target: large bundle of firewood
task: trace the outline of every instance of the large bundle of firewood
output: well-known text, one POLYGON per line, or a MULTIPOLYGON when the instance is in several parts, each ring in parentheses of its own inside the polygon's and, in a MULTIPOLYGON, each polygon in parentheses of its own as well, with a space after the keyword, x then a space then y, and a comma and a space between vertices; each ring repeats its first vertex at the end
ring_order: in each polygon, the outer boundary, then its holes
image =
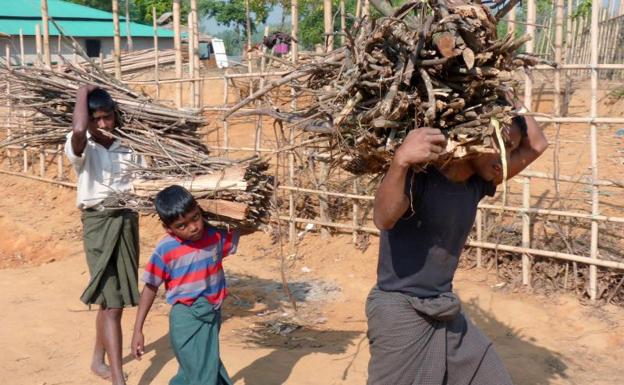
POLYGON ((0 147, 20 145, 26 147, 54 146, 63 144, 71 128, 76 91, 82 84, 92 84, 107 90, 115 100, 122 124, 113 131, 112 135, 140 155, 145 161, 129 166, 130 171, 142 181, 136 183, 134 193, 122 194, 104 203, 111 208, 130 208, 142 211, 154 211, 153 199, 159 190, 171 184, 181 184, 187 186, 204 207, 207 218, 216 225, 251 227, 261 224, 268 218, 272 181, 266 172, 268 166, 266 162, 255 157, 239 160, 212 157, 201 139, 199 129, 207 123, 200 112, 174 109, 157 103, 122 84, 97 67, 68 65, 63 72, 31 67, 14 67, 0 66, 0 76, 10 83, 13 91, 10 95, 14 118, 21 123, 13 127, 11 135, 0 142, 0 147))
MULTIPOLYGON (((373 0, 374 5, 385 15, 379 18, 359 20, 347 33, 346 46, 341 47, 314 61, 306 63, 232 107, 227 115, 262 97, 275 87, 293 86, 303 101, 296 112, 284 112, 271 107, 238 114, 264 114, 297 126, 304 130, 332 137, 330 148, 346 169, 355 173, 376 173, 385 170, 394 151, 410 130, 426 126, 440 128, 448 138, 448 157, 463 157, 470 154, 494 151, 495 128, 510 123, 513 113, 502 97, 512 86, 512 72, 518 68, 537 64, 537 59, 515 52, 529 37, 517 39, 510 35, 498 40, 496 33, 497 18, 486 5, 460 0, 444 0, 412 1, 395 10, 386 0, 373 0)), ((509 4, 501 4, 507 10, 509 4)))

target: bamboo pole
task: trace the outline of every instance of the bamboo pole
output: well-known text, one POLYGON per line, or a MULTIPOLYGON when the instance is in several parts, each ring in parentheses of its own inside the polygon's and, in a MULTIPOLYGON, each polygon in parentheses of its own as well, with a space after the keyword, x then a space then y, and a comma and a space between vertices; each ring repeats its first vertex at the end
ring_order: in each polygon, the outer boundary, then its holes
MULTIPOLYGON (((358 200, 353 200, 352 208, 353 214, 353 227, 359 227, 360 225, 359 216, 360 218, 360 205, 358 200)), ((353 181, 353 192, 356 196, 360 194, 360 179, 356 177, 353 181)), ((358 233, 355 229, 352 234, 352 240, 353 244, 357 244, 358 233)))
POLYGON ((48 7, 47 0, 41 0, 41 10, 43 29, 43 48, 44 58, 45 64, 47 68, 51 69, 51 57, 49 37, 49 24, 48 7))
MULTIPOLYGON (((249 7, 249 0, 245 0, 245 11, 246 23, 247 53, 247 63, 248 73, 252 73, 253 71, 252 61, 251 32, 250 10, 249 7)), ((249 84, 249 96, 253 95, 253 80, 250 79, 249 84)))
MULTIPOLYGON (((200 76, 200 59, 199 54, 200 32, 198 19, 197 0, 191 0, 191 8, 193 15, 192 21, 193 27, 193 62, 194 72, 196 76, 200 76)), ((194 102, 196 107, 201 107, 202 100, 202 87, 201 80, 195 80, 195 87, 194 102)))
MULTIPOLYGON (((530 248, 530 217, 527 211, 522 214, 522 247, 526 248, 530 248)), ((522 254, 522 279, 523 285, 530 286, 531 284, 531 262, 530 255, 526 254, 522 254)), ((523 180, 523 191, 522 195, 523 199, 523 207, 526 211, 530 209, 530 178, 526 177, 523 180)))
POLYGON ((19 30, 20 54, 20 64, 22 65, 26 65, 25 57, 24 38, 23 31, 21 27, 19 30))
MULTIPOLYGON (((479 208, 477 210, 475 222, 476 232, 477 241, 482 243, 483 239, 483 209, 479 208)), ((477 248, 476 253, 476 264, 478 268, 482 268, 482 252, 481 248, 477 248)))
POLYGON ((346 17, 345 0, 340 0, 339 7, 340 7, 341 39, 341 45, 344 46, 346 41, 346 17))
POLYGON ((121 45, 120 34, 119 17, 119 13, 118 0, 112 0, 113 25, 114 33, 114 54, 113 52, 115 67, 115 77, 120 81, 122 76, 121 67, 121 45))
POLYGON ((356 7, 355 14, 355 18, 358 19, 362 16, 362 4, 363 0, 356 0, 356 7))
POLYGON ((154 78, 156 86, 156 95, 157 99, 160 99, 160 94, 159 71, 159 41, 158 32, 156 8, 152 6, 153 30, 154 60, 154 78))
MULTIPOLYGON (((227 156, 229 144, 229 123, 227 119, 223 119, 223 126, 224 134, 223 143, 225 148, 224 152, 227 156)), ((224 82, 223 99, 224 100, 223 105, 227 105, 229 89, 228 79, 225 77, 223 77, 224 82)))
POLYGON ((323 11, 324 9, 324 23, 325 45, 325 51, 329 52, 333 50, 334 41, 333 28, 332 0, 324 0, 323 11))
MULTIPOLYGON (((292 39, 291 48, 292 62, 295 67, 298 62, 298 31, 299 27, 298 0, 291 0, 291 33, 292 39)), ((295 213, 294 191, 289 191, 289 217, 294 220, 289 221, 289 239, 291 248, 294 248, 296 240, 295 213)), ((288 179, 290 186, 294 185, 294 154, 292 150, 288 154, 288 179)), ((295 129, 290 126, 289 137, 289 147, 294 144, 295 129)), ((291 107, 295 111, 297 106, 296 104, 295 91, 294 87, 291 87, 291 94, 292 98, 291 107)))
MULTIPOLYGON (((330 221, 328 213, 329 207, 328 196, 325 194, 321 194, 318 196, 319 200, 319 209, 320 219, 322 222, 326 222, 330 221)), ((329 175, 329 171, 327 162, 321 162, 321 170, 319 190, 323 191, 327 191, 327 187, 326 183, 329 175)), ((327 239, 330 235, 328 229, 321 227, 321 238, 327 239)), ((314 172, 314 170, 311 171, 314 172)))
POLYGON ((130 0, 125 0, 125 24, 126 28, 127 44, 127 48, 128 52, 132 52, 133 50, 133 43, 131 29, 130 15, 129 8, 129 4, 130 0))
MULTIPOLYGON (((6 78, 6 95, 7 121, 8 125, 7 130, 7 139, 12 139, 12 132, 11 128, 12 124, 12 99, 8 96, 11 95, 11 85, 10 78, 8 75, 6 78)), ((7 68, 11 68, 10 54, 10 45, 6 43, 5 49, 7 68)), ((12 153, 10 149, 6 149, 6 155, 9 160, 9 164, 13 163, 11 162, 12 153)), ((20 29, 20 36, 23 40, 23 37, 20 29)))
MULTIPOLYGON (((180 20, 180 0, 173 0, 172 8, 173 12, 174 34, 175 65, 175 74, 176 78, 181 79, 182 77, 182 58, 181 43, 180 20)), ((182 83, 176 83, 176 107, 180 108, 182 105, 182 83)))
MULTIPOLYGON (((591 63, 594 67, 598 62, 598 15, 601 4, 597 1, 592 1, 591 28, 590 36, 591 40, 591 63)), ((591 175, 593 182, 598 178, 597 130, 596 124, 592 123, 590 127, 591 175)), ((597 99, 598 73, 595 68, 591 70, 590 86, 591 92, 590 117, 595 118, 597 115, 597 99)), ((598 259, 598 221, 593 220, 591 224, 590 258, 594 259, 598 259)), ((597 269, 595 265, 590 266, 589 289, 590 299, 595 302, 597 294, 597 269)), ((599 191, 598 186, 594 183, 592 187, 591 199, 592 203, 592 215, 599 215, 599 191)))
POLYGON ((507 34, 516 36, 515 35, 516 29, 516 7, 514 6, 510 11, 507 17, 508 21, 507 28, 507 34))
MULTIPOLYGON (((262 116, 258 116, 257 118, 255 134, 254 141, 254 149, 257 155, 260 153, 263 123, 262 116)), ((260 66, 260 73, 264 73, 266 70, 266 56, 267 48, 263 43, 262 48, 262 56, 260 66)), ((263 36, 264 38, 268 37, 269 33, 269 26, 265 26, 263 36)), ((264 88, 265 84, 265 77, 260 77, 260 89, 264 88)), ((262 102, 258 101, 258 105, 262 102)))
MULTIPOLYGON (((188 70, 189 78, 191 79, 195 78, 196 75, 194 71, 195 70, 193 57, 194 39, 195 35, 193 29, 193 20, 192 11, 188 13, 187 17, 188 33, 187 31, 188 59, 188 70)), ((195 100, 195 89, 196 83, 190 80, 189 85, 189 102, 192 107, 196 107, 195 100)))
MULTIPOLYGON (((563 64, 563 30, 564 8, 564 0, 555 0, 555 49, 554 60, 557 65, 563 64)), ((561 123, 555 123, 555 135, 553 157, 553 172, 555 176, 554 181, 555 194, 558 201, 560 200, 560 188, 558 175, 560 174, 559 160, 560 146, 560 137, 561 123)), ((562 103, 561 100, 561 70, 557 68, 554 73, 554 114, 557 118, 561 116, 562 103)))
POLYGON ((41 177, 44 177, 45 175, 45 152, 43 147, 42 145, 39 149, 39 173, 41 177))
MULTIPOLYGON (((536 11, 535 0, 528 0, 527 5, 527 19, 526 34, 534 38, 535 36, 535 28, 534 24, 536 20, 536 11)), ((525 78, 524 101, 524 105, 532 111, 532 95, 533 83, 531 70, 529 68, 525 68, 525 78)), ((532 39, 527 41, 525 47, 526 53, 530 54, 534 52, 534 40, 532 39)))
POLYGON ((367 18, 370 18, 370 0, 363 0, 364 2, 363 6, 362 15, 367 18))
POLYGON ((57 177, 59 180, 63 179, 63 146, 61 145, 57 145, 57 177))
POLYGON ((35 65, 37 67, 41 67, 43 63, 42 62, 42 41, 40 29, 40 24, 36 24, 35 29, 36 54, 35 65))

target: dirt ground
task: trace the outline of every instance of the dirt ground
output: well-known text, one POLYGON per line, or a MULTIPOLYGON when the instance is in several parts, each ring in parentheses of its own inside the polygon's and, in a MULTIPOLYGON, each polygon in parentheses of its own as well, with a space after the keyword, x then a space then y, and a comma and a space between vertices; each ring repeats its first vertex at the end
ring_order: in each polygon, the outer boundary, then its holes
MULTIPOLYGON (((251 385, 364 384, 367 376, 368 349, 364 301, 375 280, 377 241, 374 237, 366 253, 356 250, 348 234, 327 239, 307 233, 296 250, 284 249, 289 284, 297 300, 298 311, 294 312, 283 292, 280 276, 279 248, 268 234, 256 233, 242 238, 238 254, 229 257, 225 264, 231 294, 224 305, 224 321, 221 334, 221 356, 235 383, 251 385)), ((80 217, 74 206, 75 190, 4 175, 0 187, 0 231, 6 235, 0 238, 0 304, 4 309, 0 318, 0 377, 3 383, 14 385, 107 384, 88 371, 94 336, 95 311, 90 311, 78 299, 89 278, 82 249, 80 217)), ((623 383, 624 337, 624 309, 613 306, 592 307, 566 295, 544 297, 511 288, 498 281, 494 273, 479 269, 458 271, 455 288, 468 315, 491 338, 517 385, 575 384, 582 385, 614 385, 623 383)), ((145 325, 146 354, 141 362, 130 356, 129 340, 136 309, 127 310, 123 319, 124 341, 124 361, 129 385, 166 384, 178 367, 169 345, 167 329, 169 307, 160 294, 145 325)), ((586 160, 589 150, 586 124, 566 127, 566 144, 562 152, 562 174, 587 175, 586 160)), ((621 178, 623 168, 622 139, 614 139, 616 127, 605 127, 601 142, 601 177, 621 178)), ((141 217, 141 272, 162 232, 160 225, 151 217, 141 217)), ((587 210, 587 192, 575 185, 564 185, 562 192, 576 208, 587 210)), ((537 182, 532 189, 533 203, 545 208, 553 194, 551 182, 537 182)), ((251 124, 233 122, 231 142, 240 145, 253 145, 247 130, 251 124)), ((608 211, 622 217, 622 192, 620 188, 603 197, 608 211)), ((223 87, 216 84, 207 91, 209 105, 222 103, 223 87)), ((533 169, 552 173, 552 153, 548 153, 533 169)), ((588 102, 581 94, 571 106, 571 114, 579 113, 588 102)), ((262 147, 271 147, 270 136, 272 129, 267 123, 262 147)), ((613 117, 616 107, 600 105, 613 117)), ((521 190, 512 182, 512 192, 521 190)), ((219 126, 215 119, 208 128, 219 126)), ((548 136, 555 135, 550 126, 548 136)), ((546 97, 541 105, 549 105, 546 97)))
MULTIPOLYGON (((295 315, 281 289, 278 248, 265 233, 257 233, 242 238, 238 255, 230 256, 225 263, 231 294, 224 306, 225 319, 221 335, 222 358, 236 384, 259 385, 288 384, 361 384, 365 382, 368 356, 364 302, 368 291, 374 282, 376 263, 376 240, 364 254, 350 245, 350 236, 337 236, 329 240, 307 235, 295 252, 286 251, 288 281, 298 301, 298 311, 295 315)), ((94 335, 94 311, 89 311, 78 299, 88 277, 81 246, 79 213, 73 207, 75 191, 7 175, 0 186, 0 231, 7 235, 0 240, 0 256, 4 269, 0 270, 0 302, 5 310, 0 318, 0 343, 3 349, 0 365, 0 376, 5 384, 106 384, 90 374, 88 368, 94 335)), ((458 272, 456 289, 463 302, 464 309, 494 342, 517 384, 621 384, 624 353, 624 309, 608 306, 598 308, 582 305, 574 298, 565 296, 540 298, 521 292, 511 292, 497 282, 493 273, 475 269, 458 272)), ((123 320, 125 369, 129 376, 129 384, 165 384, 178 368, 167 338, 168 306, 160 296, 146 323, 147 353, 142 361, 132 360, 128 346, 135 310, 127 310, 123 320)), ((163 232, 153 217, 143 217, 141 221, 142 249, 140 267, 144 267, 151 249, 163 232)))

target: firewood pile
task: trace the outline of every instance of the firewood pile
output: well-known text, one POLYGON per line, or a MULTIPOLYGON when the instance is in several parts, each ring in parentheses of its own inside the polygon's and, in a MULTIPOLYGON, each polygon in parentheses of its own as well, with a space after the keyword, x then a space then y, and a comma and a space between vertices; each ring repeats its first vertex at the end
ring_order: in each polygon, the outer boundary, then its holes
POLYGON ((509 9, 509 4, 500 4, 501 10, 495 16, 486 5, 460 0, 435 0, 408 2, 399 8, 393 8, 386 0, 373 0, 373 4, 385 15, 375 20, 361 19, 347 33, 347 45, 302 65, 233 106, 225 116, 257 114, 270 115, 280 122, 291 124, 305 131, 331 138, 329 148, 344 168, 356 174, 383 172, 396 149, 410 130, 426 126, 440 128, 448 138, 447 157, 461 158, 476 153, 496 151, 496 128, 510 123, 514 113, 501 96, 514 86, 512 73, 519 68, 538 64, 538 58, 515 53, 530 37, 516 38, 510 35, 498 40, 496 33, 497 20, 509 9), (265 97, 273 88, 292 85, 300 96, 311 96, 313 101, 292 112, 281 111, 273 106, 235 113, 239 109, 265 97))
POLYGON ((205 118, 197 111, 180 110, 161 105, 125 86, 98 68, 69 65, 63 73, 42 68, 0 66, 0 77, 10 80, 13 92, 10 96, 14 110, 13 115, 24 119, 5 140, 0 141, 0 148, 8 146, 38 147, 63 145, 71 129, 76 90, 83 84, 93 84, 107 90, 116 102, 122 128, 115 129, 112 135, 138 154, 143 156, 144 163, 131 165, 130 170, 142 180, 135 185, 135 191, 131 194, 123 194, 106 203, 110 208, 131 208, 141 211, 153 211, 153 198, 160 189, 172 184, 186 185, 196 198, 201 201, 208 220, 217 225, 252 227, 265 221, 268 217, 269 199, 272 194, 272 179, 265 173, 269 166, 266 162, 255 157, 242 160, 235 160, 212 157, 200 137, 199 129, 206 124, 205 118))

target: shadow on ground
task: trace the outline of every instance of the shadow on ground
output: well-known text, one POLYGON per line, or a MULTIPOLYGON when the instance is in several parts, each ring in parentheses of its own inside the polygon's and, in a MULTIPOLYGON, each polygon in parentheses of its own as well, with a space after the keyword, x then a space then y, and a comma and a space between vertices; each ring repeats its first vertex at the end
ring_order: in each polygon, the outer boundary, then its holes
POLYGON ((533 338, 523 335, 522 330, 516 329, 496 319, 491 314, 480 307, 477 299, 462 303, 463 309, 472 321, 476 325, 493 341, 496 349, 509 371, 516 385, 549 385, 555 380, 568 378, 566 371, 568 367, 564 362, 561 354, 544 347, 539 346, 533 338))

